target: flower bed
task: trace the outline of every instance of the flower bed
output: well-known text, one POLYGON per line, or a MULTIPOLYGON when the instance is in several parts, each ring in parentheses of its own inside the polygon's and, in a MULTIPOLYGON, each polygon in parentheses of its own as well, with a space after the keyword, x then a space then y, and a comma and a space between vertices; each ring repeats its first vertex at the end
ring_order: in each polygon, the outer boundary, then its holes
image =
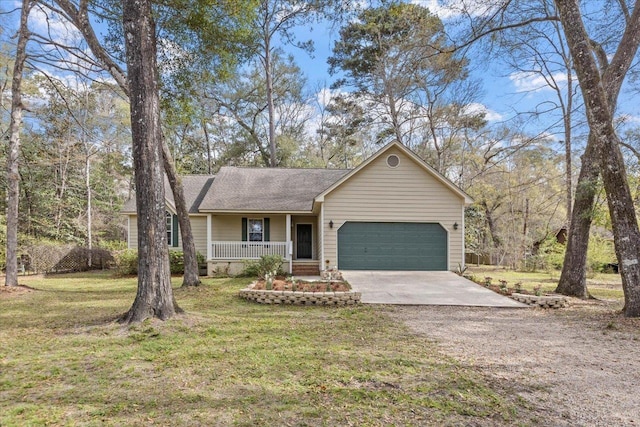
POLYGON ((267 289, 267 283, 263 280, 254 282, 247 288, 240 290, 239 296, 248 300, 264 304, 283 304, 306 305, 325 305, 338 306, 359 304, 361 296, 360 292, 355 292, 351 290, 349 284, 343 281, 320 281, 314 282, 294 281, 296 282, 275 279, 272 284, 271 289, 267 289))
POLYGON ((253 290, 295 291, 310 292, 343 292, 350 291, 351 289, 348 283, 341 280, 306 281, 296 280, 284 280, 284 278, 277 278, 272 281, 271 289, 268 289, 267 280, 259 280, 253 283, 253 290))
POLYGON ((535 287, 533 294, 522 288, 520 283, 516 283, 514 288, 508 288, 506 280, 499 280, 500 285, 492 284, 492 277, 485 277, 484 281, 474 280, 468 276, 467 278, 497 293, 510 297, 515 300, 531 306, 535 306, 543 308, 565 308, 568 304, 568 299, 566 296, 553 294, 546 294, 542 295, 540 291, 540 286, 535 287))

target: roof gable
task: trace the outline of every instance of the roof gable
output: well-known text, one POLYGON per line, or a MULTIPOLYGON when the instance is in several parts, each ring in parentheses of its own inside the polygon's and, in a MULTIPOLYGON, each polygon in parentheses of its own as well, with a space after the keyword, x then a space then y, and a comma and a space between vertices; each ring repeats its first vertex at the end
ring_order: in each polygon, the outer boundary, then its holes
POLYGON ((395 141, 388 144, 366 160, 357 167, 346 174, 321 193, 316 196, 315 201, 320 202, 324 202, 324 197, 342 185, 355 175, 377 159, 381 157, 393 148, 395 148, 399 150, 423 169, 430 175, 456 195, 464 200, 465 204, 469 204, 473 203, 473 199, 465 192, 425 162, 417 155, 399 142, 395 141))

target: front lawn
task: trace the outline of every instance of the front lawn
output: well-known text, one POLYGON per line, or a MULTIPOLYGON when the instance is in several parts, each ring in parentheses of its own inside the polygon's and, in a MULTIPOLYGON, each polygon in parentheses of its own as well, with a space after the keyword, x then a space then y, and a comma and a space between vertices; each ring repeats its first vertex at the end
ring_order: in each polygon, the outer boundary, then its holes
POLYGON ((434 344, 414 334, 372 306, 329 308, 257 305, 237 298, 237 291, 247 285, 250 279, 205 279, 202 287, 190 289, 175 288, 176 300, 188 313, 166 322, 152 321, 129 327, 112 321, 127 310, 135 297, 135 278, 115 279, 105 272, 21 278, 21 283, 37 289, 26 293, 0 292, 0 426, 45 425, 332 425, 515 425, 525 420, 515 393, 494 389, 480 374, 440 353, 434 344))

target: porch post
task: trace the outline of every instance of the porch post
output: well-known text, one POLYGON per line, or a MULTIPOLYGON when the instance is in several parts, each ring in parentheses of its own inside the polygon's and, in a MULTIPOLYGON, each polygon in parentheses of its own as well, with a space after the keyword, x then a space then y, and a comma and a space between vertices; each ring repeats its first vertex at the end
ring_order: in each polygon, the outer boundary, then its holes
POLYGON ((207 218, 207 260, 213 259, 212 258, 212 239, 211 235, 212 229, 212 215, 208 214, 206 218, 207 218))
POLYGON ((288 271, 290 275, 292 272, 292 253, 291 230, 291 215, 287 213, 286 218, 286 252, 288 256, 289 266, 288 271))

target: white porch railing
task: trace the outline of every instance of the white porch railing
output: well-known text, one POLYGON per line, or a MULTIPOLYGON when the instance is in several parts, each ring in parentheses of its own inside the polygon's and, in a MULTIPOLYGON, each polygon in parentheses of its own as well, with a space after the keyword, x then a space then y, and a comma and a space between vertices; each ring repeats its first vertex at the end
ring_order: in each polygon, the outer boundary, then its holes
POLYGON ((257 259, 264 255, 280 255, 283 259, 288 259, 287 242, 271 242, 229 241, 213 241, 212 246, 211 259, 257 259))

